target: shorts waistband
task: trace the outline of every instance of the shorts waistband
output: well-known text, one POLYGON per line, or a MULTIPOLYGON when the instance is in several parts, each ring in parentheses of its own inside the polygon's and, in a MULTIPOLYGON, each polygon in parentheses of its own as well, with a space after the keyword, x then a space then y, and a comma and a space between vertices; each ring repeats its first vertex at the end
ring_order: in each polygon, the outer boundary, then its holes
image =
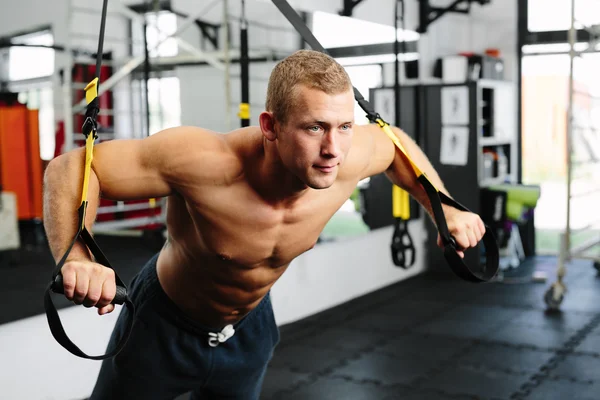
MULTIPOLYGON (((164 291, 158 279, 157 270, 158 253, 148 261, 148 263, 141 273, 147 276, 141 277, 143 282, 151 301, 164 312, 164 316, 170 319, 177 325, 194 333, 205 335, 209 333, 216 333, 221 331, 224 327, 210 327, 200 323, 183 312, 179 307, 164 291)), ((270 305, 270 291, 263 298, 258 305, 239 321, 232 324, 235 330, 241 329, 247 323, 253 319, 266 307, 270 305)))

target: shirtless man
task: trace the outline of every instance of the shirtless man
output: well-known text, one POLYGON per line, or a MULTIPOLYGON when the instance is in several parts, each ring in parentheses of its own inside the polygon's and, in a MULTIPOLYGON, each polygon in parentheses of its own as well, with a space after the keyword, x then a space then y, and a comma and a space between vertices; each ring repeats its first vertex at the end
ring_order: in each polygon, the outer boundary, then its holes
MULTIPOLYGON (((90 181, 87 225, 91 232, 99 197, 121 200, 168 197, 167 223, 169 238, 163 249, 140 270, 128 289, 137 310, 137 318, 127 346, 115 358, 104 361, 91 399, 170 399, 192 390, 194 399, 259 399, 264 374, 279 338, 268 292, 294 258, 312 248, 329 219, 349 197, 361 179, 384 172, 397 185, 409 192, 431 214, 430 203, 406 159, 377 125, 354 126, 354 97, 349 76, 334 59, 317 51, 301 50, 281 61, 271 72, 265 110, 259 117, 259 125, 221 134, 195 127, 170 128, 142 140, 116 140, 96 145, 90 181)), ((84 151, 78 148, 51 161, 45 175, 45 225, 54 258, 60 260, 76 231, 84 151)), ((115 281, 113 271, 93 262, 86 247, 75 247, 62 269, 65 296, 77 304, 97 308, 100 316, 114 310, 115 281)), ((449 229, 462 250, 475 246, 482 237, 485 229, 479 216, 444 206, 449 229)), ((401 130, 393 128, 404 147, 437 188, 446 192, 440 179, 418 146, 401 130)), ((112 346, 121 338, 127 308, 123 308, 108 346, 112 346)))

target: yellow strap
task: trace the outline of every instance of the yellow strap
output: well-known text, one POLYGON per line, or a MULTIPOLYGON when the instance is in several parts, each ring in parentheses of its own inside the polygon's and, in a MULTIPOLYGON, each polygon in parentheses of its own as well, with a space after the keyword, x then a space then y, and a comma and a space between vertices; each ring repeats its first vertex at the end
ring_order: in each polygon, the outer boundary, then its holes
POLYGON ((86 100, 87 104, 89 104, 98 96, 97 87, 98 82, 98 78, 94 78, 85 88, 86 94, 86 100))
POLYGON ((89 178, 93 156, 93 147, 95 138, 93 134, 89 134, 86 140, 86 157, 84 175, 82 194, 82 202, 86 202, 88 194, 89 178))
POLYGON ((149 205, 151 208, 155 208, 156 206, 156 199, 154 198, 150 198, 149 201, 149 205))
POLYGON ((396 185, 393 185, 392 190, 392 196, 393 216, 396 218, 400 218, 404 220, 410 220, 410 202, 409 193, 396 185))
POLYGON ((249 119, 250 117, 250 105, 247 103, 240 103, 238 117, 244 119, 249 119))
MULTIPOLYGON (((410 209, 409 194, 398 186, 394 185, 392 194, 393 198, 393 216, 397 218, 401 218, 407 221, 410 217, 410 209)), ((405 156, 410 163, 417 177, 424 175, 422 171, 412 160, 396 135, 392 130, 388 123, 380 118, 376 120, 378 124, 396 146, 405 156)), ((440 191, 432 184, 432 185, 438 193, 440 191)))
MULTIPOLYGON (((85 143, 86 153, 82 192, 81 200, 84 208, 82 223, 82 229, 85 224, 85 217, 88 194, 89 180, 93 158, 93 150, 94 142, 96 137, 95 132, 90 132, 86 139, 86 145, 85 143)), ((97 89, 98 79, 96 76, 85 88, 87 105, 89 104, 98 96, 97 89)))
POLYGON ((417 177, 418 177, 424 174, 416 164, 415 164, 407 153, 397 136, 393 132, 388 123, 380 119, 376 121, 383 130, 394 143, 404 154, 410 163, 417 177))

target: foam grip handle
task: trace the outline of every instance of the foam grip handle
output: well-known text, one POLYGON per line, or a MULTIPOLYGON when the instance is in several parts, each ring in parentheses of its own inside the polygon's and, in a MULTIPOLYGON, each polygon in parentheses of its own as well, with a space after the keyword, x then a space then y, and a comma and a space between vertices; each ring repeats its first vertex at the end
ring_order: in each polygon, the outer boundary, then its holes
MULTIPOLYGON (((127 290, 125 287, 117 285, 116 288, 116 292, 115 296, 111 302, 111 304, 120 305, 124 304, 127 298, 127 290)), ((63 278, 61 274, 58 274, 52 284, 52 292, 59 294, 64 294, 63 278)))

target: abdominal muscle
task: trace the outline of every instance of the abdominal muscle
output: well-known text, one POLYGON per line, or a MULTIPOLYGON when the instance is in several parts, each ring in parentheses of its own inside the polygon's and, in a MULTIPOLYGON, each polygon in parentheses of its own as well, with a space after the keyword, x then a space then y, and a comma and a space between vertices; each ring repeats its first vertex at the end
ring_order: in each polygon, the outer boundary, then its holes
POLYGON ((186 255, 179 243, 171 242, 164 247, 159 256, 157 264, 157 271, 159 282, 167 295, 187 316, 204 325, 214 328, 219 329, 228 324, 234 324, 240 320, 258 305, 274 284, 287 268, 288 264, 277 268, 265 265, 258 265, 250 268, 234 264, 230 261, 221 259, 215 254, 196 254, 192 257, 186 255))

